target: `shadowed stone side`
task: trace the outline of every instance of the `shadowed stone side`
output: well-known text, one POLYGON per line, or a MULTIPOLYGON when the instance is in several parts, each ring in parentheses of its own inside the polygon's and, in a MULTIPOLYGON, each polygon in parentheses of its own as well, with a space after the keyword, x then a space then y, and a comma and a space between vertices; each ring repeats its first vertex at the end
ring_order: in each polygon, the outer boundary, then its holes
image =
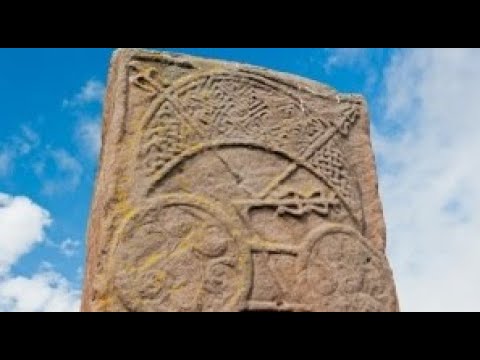
POLYGON ((87 261, 82 311, 399 311, 393 278, 385 253, 385 228, 371 143, 367 106, 362 96, 339 94, 329 87, 302 78, 245 65, 135 49, 117 50, 112 60, 105 102, 101 158, 89 223, 87 261))

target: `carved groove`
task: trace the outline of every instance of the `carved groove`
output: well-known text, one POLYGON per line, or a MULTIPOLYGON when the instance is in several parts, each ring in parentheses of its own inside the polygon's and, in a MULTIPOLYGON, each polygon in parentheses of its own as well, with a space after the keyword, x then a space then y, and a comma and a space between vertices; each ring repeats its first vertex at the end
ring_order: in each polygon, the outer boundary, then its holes
POLYGON ((374 248, 364 232, 365 216, 362 188, 352 162, 352 137, 358 137, 363 102, 357 98, 338 95, 332 90, 258 69, 184 58, 180 56, 140 53, 130 57, 126 68, 128 104, 118 148, 122 160, 112 176, 117 176, 105 215, 109 220, 106 232, 110 237, 103 249, 104 256, 93 299, 96 310, 143 311, 391 311, 397 308, 394 285, 385 255, 374 248))

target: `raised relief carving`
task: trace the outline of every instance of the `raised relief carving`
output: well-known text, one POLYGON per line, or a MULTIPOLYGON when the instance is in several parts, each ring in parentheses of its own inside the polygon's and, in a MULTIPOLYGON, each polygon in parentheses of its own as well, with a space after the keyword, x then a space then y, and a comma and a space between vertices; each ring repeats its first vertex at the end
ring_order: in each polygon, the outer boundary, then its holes
POLYGON ((328 216, 332 208, 335 208, 340 205, 339 201, 334 193, 328 196, 324 196, 318 191, 305 195, 301 193, 293 191, 288 191, 277 198, 269 199, 257 199, 237 200, 234 204, 241 205, 246 205, 250 208, 255 207, 273 207, 276 209, 275 214, 279 216, 286 215, 302 216, 310 212, 314 212, 319 215, 328 216))
POLYGON ((381 254, 374 250, 356 230, 342 225, 326 223, 312 230, 297 244, 281 244, 263 240, 244 224, 233 208, 193 195, 169 195, 153 199, 150 207, 134 215, 124 227, 116 252, 115 277, 114 284, 122 305, 129 311, 241 311, 245 310, 314 311, 382 311, 394 306, 391 296, 393 289, 389 281, 389 271, 381 254))
POLYGON ((239 226, 235 221, 234 214, 228 214, 218 203, 193 195, 166 195, 152 201, 151 206, 135 215, 124 226, 116 252, 114 285, 123 306, 129 311, 174 311, 229 310, 239 306, 239 302, 244 298, 245 268, 244 259, 240 256, 242 244, 236 230, 239 226))
POLYGON ((129 64, 129 68, 132 74, 130 78, 131 84, 149 93, 155 94, 159 92, 164 88, 168 86, 169 84, 162 80, 158 71, 155 67, 151 66, 146 66, 140 62, 132 62, 129 64))
POLYGON ((153 97, 137 124, 129 142, 133 151, 131 167, 133 202, 138 204, 115 230, 110 247, 108 272, 113 309, 130 311, 393 311, 397 305, 390 269, 383 253, 374 248, 363 232, 365 223, 361 193, 356 174, 348 159, 349 138, 360 117, 359 104, 333 96, 321 96, 259 72, 226 66, 208 67, 203 62, 191 67, 191 74, 186 75, 184 66, 180 77, 171 72, 173 81, 163 78, 161 69, 134 57, 128 65, 129 84, 153 97))

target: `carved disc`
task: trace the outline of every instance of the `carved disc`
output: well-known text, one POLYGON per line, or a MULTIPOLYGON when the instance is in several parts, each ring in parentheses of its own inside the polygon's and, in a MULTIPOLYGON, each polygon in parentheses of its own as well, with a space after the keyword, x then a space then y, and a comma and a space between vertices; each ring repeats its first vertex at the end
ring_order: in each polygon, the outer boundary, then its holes
POLYGON ((248 286, 246 282, 248 265, 246 256, 241 256, 241 252, 235 215, 211 201, 192 195, 173 195, 158 198, 147 207, 136 214, 126 223, 120 236, 114 272, 114 287, 123 306, 130 311, 202 311, 217 310, 232 311, 239 308, 248 286))
POLYGON ((304 248, 299 259, 298 269, 300 280, 297 290, 302 296, 305 303, 312 304, 317 310, 326 311, 351 311, 355 312, 372 311, 394 311, 396 307, 396 299, 392 276, 384 255, 374 250, 358 232, 351 228, 340 225, 325 225, 313 230, 307 237, 304 248))

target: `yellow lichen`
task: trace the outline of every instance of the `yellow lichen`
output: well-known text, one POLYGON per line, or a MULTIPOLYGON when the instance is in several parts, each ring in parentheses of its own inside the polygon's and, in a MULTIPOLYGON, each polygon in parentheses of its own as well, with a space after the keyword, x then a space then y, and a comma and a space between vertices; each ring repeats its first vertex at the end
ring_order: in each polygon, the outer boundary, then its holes
POLYGON ((158 286, 161 287, 165 281, 167 277, 167 273, 164 271, 160 270, 155 273, 155 280, 158 286))
POLYGON ((191 236, 189 235, 190 236, 185 237, 175 249, 172 253, 168 254, 169 258, 173 258, 178 257, 184 254, 188 251, 191 250, 193 244, 191 240, 192 240, 191 236))
POLYGON ((137 270, 141 272, 147 269, 156 263, 160 260, 164 258, 165 258, 166 254, 164 251, 162 252, 160 252, 152 254, 145 259, 142 263, 140 267, 137 268, 137 270))
POLYGON ((104 295, 96 301, 95 307, 97 307, 100 312, 108 311, 111 307, 113 303, 113 300, 111 296, 109 295, 104 295))
POLYGON ((171 290, 174 291, 180 290, 185 287, 186 287, 188 283, 187 280, 183 280, 175 284, 171 287, 171 290))

